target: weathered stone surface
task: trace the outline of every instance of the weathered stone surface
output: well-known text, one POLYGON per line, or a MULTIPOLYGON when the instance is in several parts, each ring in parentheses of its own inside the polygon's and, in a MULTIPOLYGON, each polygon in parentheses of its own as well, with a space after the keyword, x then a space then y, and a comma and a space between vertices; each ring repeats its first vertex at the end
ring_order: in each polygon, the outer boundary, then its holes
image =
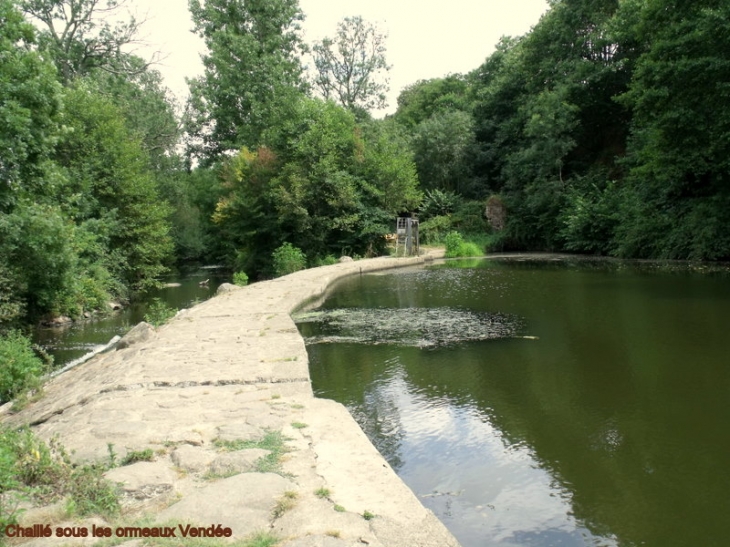
POLYGON ((237 290, 239 287, 236 285, 228 283, 222 283, 218 288, 216 292, 216 294, 222 294, 228 292, 237 290))
POLYGON ((117 349, 123 349, 150 339, 155 335, 155 330, 153 326, 145 322, 141 322, 136 325, 125 335, 122 338, 117 344, 117 349))
POLYGON ((177 448, 172 452, 171 457, 172 462, 178 467, 186 471, 193 472, 201 472, 207 469, 210 464, 216 457, 215 453, 196 446, 186 444, 177 448))
POLYGON ((217 428, 217 437, 221 440, 225 441, 246 440, 257 441, 263 438, 264 432, 259 428, 253 425, 246 423, 233 423, 231 424, 225 424, 217 428))
POLYGON ((241 538, 258 531, 268 529, 277 500, 283 496, 284 492, 296 490, 296 485, 289 480, 275 474, 267 473, 247 473, 212 482, 209 486, 188 494, 185 498, 164 510, 157 515, 156 521, 161 523, 167 521, 199 523, 201 525, 220 524, 225 527, 231 527, 234 538, 241 538))
POLYGON ((268 455, 271 451, 255 448, 219 454, 210 465, 209 470, 211 474, 218 476, 226 476, 250 471, 255 469, 256 464, 259 459, 268 455))
MULTIPOLYGON (((373 543, 366 543, 357 539, 353 539, 347 540, 336 537, 324 535, 318 535, 314 536, 306 536, 282 543, 280 547, 381 547, 382 544, 376 541, 373 543)), ((331 530, 330 534, 336 534, 339 530, 331 530)))
POLYGON ((125 496, 139 500, 153 498, 171 491, 176 478, 175 474, 165 462, 139 462, 126 466, 112 469, 104 474, 105 478, 113 482, 120 483, 125 496))
POLYGON ((352 257, 348 256, 341 256, 338 260, 339 263, 344 263, 351 262, 353 261, 352 257))
POLYGON ((298 504, 293 508, 285 513, 274 524, 272 532, 279 537, 288 537, 306 535, 325 535, 330 531, 339 531, 342 537, 357 538, 361 537, 369 541, 375 541, 375 537, 370 530, 369 523, 360 515, 350 512, 340 512, 334 510, 334 505, 331 501, 314 498, 298 504))

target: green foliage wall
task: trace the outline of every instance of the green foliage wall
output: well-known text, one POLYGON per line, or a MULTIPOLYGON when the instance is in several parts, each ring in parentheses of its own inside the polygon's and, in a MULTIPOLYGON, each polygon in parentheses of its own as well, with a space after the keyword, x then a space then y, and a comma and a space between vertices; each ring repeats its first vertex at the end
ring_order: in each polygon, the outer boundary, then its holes
MULTIPOLYGON (((155 284, 171 254, 168 219, 169 211, 158 191, 158 181, 178 137, 172 106, 159 86, 159 75, 148 72, 142 63, 130 73, 112 75, 87 67, 84 77, 69 78, 73 70, 61 76, 56 68, 70 60, 57 58, 58 49, 50 46, 48 30, 37 33, 10 0, 0 0, 0 239, 0 328, 47 314, 79 317, 85 310, 105 308, 110 297, 127 297, 130 291, 142 290, 155 284)), ((33 4, 33 9, 54 10, 61 4, 50 0, 33 4)), ((83 1, 84 8, 94 9, 94 4, 83 1)), ((137 58, 125 57, 126 61, 141 63, 137 58)), ((85 26, 79 33, 91 30, 85 26)))
POLYGON ((44 177, 48 159, 58 136, 59 115, 61 107, 61 86, 56 80, 56 72, 52 63, 35 50, 35 30, 23 17, 10 0, 0 0, 0 213, 5 213, 12 209, 14 202, 21 197, 44 191, 44 177))
POLYGON ((415 207, 420 201, 414 166, 404 142, 400 141, 396 129, 384 123, 371 122, 363 126, 357 123, 353 114, 332 102, 304 98, 299 104, 296 115, 280 126, 270 128, 264 137, 269 146, 263 146, 254 152, 244 148, 238 155, 225 162, 221 170, 224 192, 212 217, 227 250, 228 259, 238 268, 258 276, 270 269, 271 252, 285 241, 303 250, 312 261, 329 255, 377 253, 384 247, 383 235, 392 231, 393 219, 399 211, 415 207))
POLYGON ((477 148, 472 164, 474 178, 490 192, 500 192, 507 207, 507 227, 504 240, 508 248, 574 251, 648 258, 718 259, 730 257, 727 208, 729 192, 730 94, 725 83, 730 81, 729 13, 727 4, 713 0, 678 4, 672 1, 563 0, 555 3, 530 33, 518 39, 504 39, 490 58, 476 71, 474 123, 477 148))

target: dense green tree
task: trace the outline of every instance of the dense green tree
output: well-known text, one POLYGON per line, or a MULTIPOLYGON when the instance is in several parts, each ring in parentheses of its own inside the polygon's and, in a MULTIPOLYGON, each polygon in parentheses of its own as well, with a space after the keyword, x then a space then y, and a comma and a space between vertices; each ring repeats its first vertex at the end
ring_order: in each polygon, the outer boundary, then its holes
POLYGON ((167 219, 168 207, 160 199, 148 160, 137 137, 129 131, 119 110, 110 100, 99 93, 93 82, 82 82, 66 91, 64 102, 66 109, 64 123, 69 129, 62 142, 57 146, 54 159, 62 170, 67 182, 61 194, 64 208, 77 224, 86 226, 98 245, 90 246, 104 256, 93 256, 94 261, 101 261, 114 277, 134 290, 149 288, 165 269, 164 263, 169 257, 171 246, 167 219))
POLYGON ((474 150, 474 130, 472 85, 471 78, 460 75, 450 75, 444 78, 419 81, 404 89, 398 97, 398 108, 392 118, 408 130, 411 136, 411 148, 413 152, 421 188, 428 190, 437 189, 451 192, 456 191, 473 197, 482 193, 479 188, 475 187, 471 176, 474 150))
POLYGON ((14 202, 21 197, 41 192, 48 183, 45 176, 48 169, 48 159, 59 134, 58 118, 61 106, 61 90, 56 81, 55 68, 34 49, 35 33, 33 28, 23 17, 10 0, 0 0, 0 214, 12 210, 14 202))
POLYGON ((522 39, 514 38, 503 38, 497 46, 496 50, 474 74, 476 103, 474 110, 475 138, 479 146, 474 158, 473 171, 488 192, 500 192, 505 185, 503 171, 510 154, 520 148, 522 136, 522 119, 519 115, 519 108, 524 101, 528 76, 522 61, 522 39))
POLYGON ((101 93, 110 98, 124 117, 126 126, 132 131, 139 140, 145 153, 149 156, 150 166, 157 172, 162 174, 170 170, 176 171, 179 166, 175 158, 171 163, 168 158, 174 157, 182 134, 180 124, 175 111, 175 100, 168 88, 164 86, 161 74, 155 70, 147 69, 131 75, 119 75, 101 71, 95 71, 90 76, 101 93))
POLYGON ((244 149, 236 156, 226 161, 221 172, 225 193, 219 201, 213 218, 219 228, 219 234, 228 246, 228 256, 236 261, 236 267, 258 276, 269 269, 271 252, 285 242, 302 249, 311 260, 341 253, 378 253, 384 244, 383 235, 392 231, 392 224, 397 213, 415 207, 420 200, 414 168, 406 144, 388 124, 372 123, 363 127, 357 124, 354 114, 329 101, 302 99, 296 114, 280 126, 271 128, 265 135, 266 146, 254 151, 244 149))
POLYGON ((725 2, 710 0, 687 3, 661 0, 647 3, 627 2, 622 8, 624 38, 638 44, 641 49, 628 92, 621 96, 620 101, 630 107, 633 114, 627 164, 630 170, 624 194, 623 218, 616 241, 619 254, 630 256, 705 259, 730 258, 730 218, 727 213, 730 202, 730 70, 730 7, 725 2))
POLYGON ((414 127, 435 115, 446 112, 459 111, 469 113, 473 110, 472 84, 469 77, 457 74, 452 74, 442 78, 436 78, 428 80, 421 80, 404 88, 398 96, 398 107, 393 117, 401 124, 409 128, 414 127))
POLYGON ((0 216, 0 253, 7 261, 7 267, 14 282, 12 288, 19 299, 27 305, 29 313, 35 316, 49 311, 55 314, 75 314, 79 311, 74 305, 78 255, 75 251, 76 241, 74 226, 58 207, 23 202, 18 204, 13 213, 0 216))
POLYGON ((423 189, 437 189, 461 193, 459 194, 471 193, 470 180, 471 160, 470 156, 473 151, 474 136, 472 115, 459 110, 448 110, 435 114, 418 124, 413 130, 414 134, 412 144, 419 180, 423 189))
POLYGON ((360 16, 344 18, 338 25, 335 38, 325 38, 313 46, 314 63, 317 73, 314 82, 316 87, 325 99, 333 99, 347 109, 358 112, 387 107, 386 95, 388 88, 387 72, 390 68, 386 60, 385 36, 378 31, 377 27, 364 21, 360 16))
POLYGON ((304 18, 296 0, 208 0, 203 3, 198 0, 190 0, 190 9, 197 33, 204 39, 208 52, 203 58, 206 74, 190 81, 191 98, 188 108, 187 130, 190 136, 192 154, 215 159, 221 152, 239 150, 243 145, 253 149, 260 144, 260 137, 265 128, 277 125, 292 115, 296 103, 304 88, 300 55, 304 48, 299 32, 299 22, 304 18))
POLYGON ((496 52, 475 74, 480 86, 475 114, 477 139, 480 149, 475 166, 476 175, 491 191, 501 192, 508 209, 507 237, 518 247, 556 249, 564 245, 560 216, 565 208, 579 204, 566 198, 573 193, 572 186, 587 177, 602 187, 610 182, 608 176, 620 176, 620 167, 616 160, 624 153, 628 118, 624 108, 612 100, 615 95, 625 90, 629 77, 627 73, 627 56, 607 30, 618 5, 616 0, 564 0, 552 3, 552 8, 528 35, 518 40, 504 40, 496 52), (603 173, 603 182, 591 174, 595 171, 603 173))
POLYGON ((344 249, 361 254, 380 251, 383 235, 392 231, 392 219, 397 213, 414 207, 419 201, 413 164, 406 151, 384 127, 374 126, 358 127, 353 114, 329 102, 309 100, 303 102, 298 119, 287 130, 289 137, 282 155, 283 167, 277 179, 280 185, 278 210, 287 239, 314 256, 341 253, 344 249))

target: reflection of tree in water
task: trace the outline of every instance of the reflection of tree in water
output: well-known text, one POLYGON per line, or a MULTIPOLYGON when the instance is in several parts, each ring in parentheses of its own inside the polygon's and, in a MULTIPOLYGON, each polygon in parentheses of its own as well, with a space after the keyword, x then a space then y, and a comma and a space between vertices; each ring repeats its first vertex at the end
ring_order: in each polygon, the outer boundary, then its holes
POLYGON ((401 385, 400 379, 394 378, 387 386, 379 383, 370 384, 369 389, 365 392, 361 405, 349 409, 354 417, 373 444, 397 473, 404 463, 402 458, 401 447, 405 435, 402 427, 398 405, 395 397, 398 390, 394 388, 393 383, 401 385))

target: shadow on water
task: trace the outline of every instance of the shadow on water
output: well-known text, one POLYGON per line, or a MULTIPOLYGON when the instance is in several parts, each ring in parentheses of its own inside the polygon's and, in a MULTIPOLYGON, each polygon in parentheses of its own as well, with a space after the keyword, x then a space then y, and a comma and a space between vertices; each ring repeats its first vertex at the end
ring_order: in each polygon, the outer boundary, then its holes
POLYGON ((726 466, 730 447, 730 381, 726 328, 730 304, 730 278, 725 274, 702 275, 677 267, 667 270, 614 263, 606 265, 484 261, 465 269, 448 266, 349 279, 337 286, 318 312, 325 319, 300 322, 299 327, 307 342, 313 386, 317 395, 345 403, 381 452, 423 502, 439 516, 465 547, 642 546, 726 545, 730 532, 730 467, 726 466), (506 318, 507 336, 473 336, 493 317, 506 318), (415 337, 435 333, 448 343, 411 343, 415 337), (447 320, 432 319, 426 310, 443 310, 447 320), (362 327, 365 318, 383 325, 362 327), (427 326, 421 330, 412 324, 424 320, 427 326), (321 343, 322 338, 337 340, 341 343, 321 343))
POLYGON ((115 336, 122 336, 137 323, 143 321, 149 305, 157 297, 169 307, 177 310, 187 308, 214 295, 219 285, 224 282, 230 282, 230 273, 217 266, 195 266, 185 268, 165 278, 163 282, 167 286, 149 292, 141 299, 122 309, 100 317, 95 317, 76 322, 70 326, 51 328, 37 327, 33 332, 33 341, 45 349, 54 359, 54 368, 59 368, 68 363, 83 356, 97 348, 104 346, 115 336))

